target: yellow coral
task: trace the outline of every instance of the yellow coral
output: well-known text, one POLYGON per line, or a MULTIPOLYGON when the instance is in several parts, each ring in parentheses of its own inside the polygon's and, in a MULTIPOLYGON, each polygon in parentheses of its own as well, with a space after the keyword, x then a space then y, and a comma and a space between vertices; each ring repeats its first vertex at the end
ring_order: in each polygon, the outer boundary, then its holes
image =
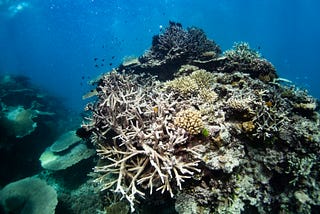
POLYGON ((176 116, 175 121, 174 119, 174 124, 179 127, 185 129, 188 133, 193 134, 199 134, 202 130, 204 127, 203 122, 201 118, 201 112, 196 110, 190 109, 186 110, 183 110, 179 112, 176 116))
POLYGON ((218 99, 218 97, 217 93, 207 88, 203 88, 199 90, 199 95, 201 98, 203 100, 209 103, 212 103, 218 99))
POLYGON ((207 88, 211 88, 211 86, 214 81, 213 74, 203 69, 202 69, 194 71, 191 75, 190 73, 190 78, 194 80, 198 86, 198 87, 202 89, 207 88))
POLYGON ((250 104, 251 100, 246 98, 242 99, 240 99, 232 98, 228 100, 228 106, 232 109, 239 112, 252 112, 251 107, 250 109, 250 104))
POLYGON ((245 131, 243 132, 249 133, 254 131, 255 127, 254 123, 252 122, 254 121, 247 121, 242 123, 242 129, 245 131))
MULTIPOLYGON (((175 79, 171 81, 166 82, 165 85, 166 88, 172 89, 179 92, 184 96, 194 94, 199 94, 201 98, 207 99, 205 98, 209 97, 212 99, 210 100, 215 100, 215 98, 216 94, 207 89, 211 88, 211 86, 214 80, 213 77, 212 73, 205 71, 207 70, 200 69, 195 71, 188 76, 182 76, 175 79)), ((187 66, 182 66, 180 70, 185 69, 184 71, 188 69, 197 69, 197 67, 195 66, 185 65, 187 66)))
POLYGON ((190 78, 190 76, 183 76, 167 82, 166 81, 165 86, 168 88, 170 88, 179 92, 183 95, 189 95, 194 93, 197 92, 199 87, 194 79, 190 78))

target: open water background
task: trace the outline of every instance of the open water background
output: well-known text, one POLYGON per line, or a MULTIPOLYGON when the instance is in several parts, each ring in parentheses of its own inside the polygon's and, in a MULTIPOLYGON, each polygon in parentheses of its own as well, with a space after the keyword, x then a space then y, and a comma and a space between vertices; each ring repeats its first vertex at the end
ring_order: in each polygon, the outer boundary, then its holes
POLYGON ((6 0, 0 0, 0 74, 21 74, 29 77, 33 83, 62 98, 65 104, 76 112, 81 112, 86 101, 82 101, 82 95, 91 89, 86 83, 91 79, 118 66, 125 56, 141 56, 151 45, 152 36, 159 33, 161 26, 167 27, 169 20, 182 23, 184 27, 195 26, 203 29, 209 38, 214 40, 224 50, 231 48, 234 42, 244 41, 249 43, 252 48, 260 51, 262 55, 274 64, 280 77, 292 80, 300 87, 306 89, 315 97, 320 98, 320 65, 319 61, 320 41, 320 1, 312 0, 201 0, 165 0, 159 1, 137 0, 79 0, 75 1, 59 0, 32 0, 28 1, 6 0))

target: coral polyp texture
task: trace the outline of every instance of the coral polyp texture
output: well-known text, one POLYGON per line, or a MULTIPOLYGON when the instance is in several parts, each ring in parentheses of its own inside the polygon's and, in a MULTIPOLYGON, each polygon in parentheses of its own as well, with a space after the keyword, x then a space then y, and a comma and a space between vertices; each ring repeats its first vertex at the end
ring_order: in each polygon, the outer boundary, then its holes
MULTIPOLYGON (((177 213, 239 213, 246 212, 269 213, 312 213, 320 207, 319 190, 320 121, 318 102, 306 92, 296 88, 284 79, 278 78, 273 65, 244 43, 239 43, 231 50, 221 54, 214 42, 206 38, 202 30, 195 28, 184 30, 179 23, 170 23, 168 28, 153 39, 152 48, 139 60, 125 64, 102 76, 97 82, 97 97, 95 101, 88 104, 86 108, 91 114, 83 124, 83 128, 92 133, 90 137, 100 157, 92 175, 103 195, 115 195, 119 203, 127 203, 132 212, 142 209, 144 204, 174 203, 177 213), (214 50, 214 54, 205 52, 214 50)), ((106 204, 106 209, 111 209, 112 203, 106 204)))
POLYGON ((203 129, 203 123, 201 118, 201 114, 200 112, 196 110, 192 110, 188 109, 189 110, 185 110, 178 112, 174 121, 174 124, 177 126, 182 128, 191 134, 199 134, 203 129))

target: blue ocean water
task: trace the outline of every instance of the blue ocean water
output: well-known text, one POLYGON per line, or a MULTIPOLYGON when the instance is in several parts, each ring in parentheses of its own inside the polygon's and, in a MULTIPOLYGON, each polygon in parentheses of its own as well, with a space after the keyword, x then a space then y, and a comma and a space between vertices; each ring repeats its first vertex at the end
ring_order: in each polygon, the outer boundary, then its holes
POLYGON ((218 0, 165 0, 161 1, 131 0, 79 0, 75 1, 57 0, 31 0, 27 1, 11 0, 0 0, 0 74, 21 74, 29 77, 33 83, 62 98, 67 106, 76 111, 82 111, 85 101, 80 97, 91 89, 87 82, 98 75, 118 66, 125 56, 138 56, 143 54, 151 45, 152 36, 159 33, 161 26, 166 27, 169 20, 180 22, 184 27, 195 26, 203 29, 209 38, 213 39, 224 50, 231 48, 234 42, 245 41, 249 43, 252 48, 260 51, 262 55, 274 64, 280 77, 292 80, 299 86, 307 90, 315 97, 320 98, 319 82, 320 76, 320 65, 318 61, 320 46, 320 16, 318 12, 320 2, 315 0, 300 1, 296 0, 285 1, 267 0, 230 0, 226 1, 218 0))

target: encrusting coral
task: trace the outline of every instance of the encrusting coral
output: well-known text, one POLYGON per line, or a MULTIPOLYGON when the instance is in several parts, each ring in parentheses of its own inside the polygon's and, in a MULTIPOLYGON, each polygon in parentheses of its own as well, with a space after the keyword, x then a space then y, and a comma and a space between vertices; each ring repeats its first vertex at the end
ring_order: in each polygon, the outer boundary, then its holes
POLYGON ((274 67, 257 53, 250 50, 247 44, 241 43, 233 51, 221 56, 205 54, 207 58, 203 58, 202 51, 191 52, 187 58, 180 58, 177 66, 168 66, 167 56, 171 55, 174 62, 182 49, 176 48, 175 44, 184 46, 187 33, 180 25, 171 23, 167 31, 157 37, 151 49, 152 55, 144 55, 144 61, 127 65, 121 65, 117 69, 102 76, 97 83, 97 98, 94 103, 89 103, 86 108, 91 114, 82 127, 92 133, 91 140, 95 146, 100 159, 94 170, 94 178, 103 194, 118 194, 127 201, 133 211, 142 206, 144 201, 155 203, 152 199, 166 201, 170 200, 167 196, 175 197, 175 208, 178 213, 239 213, 250 211, 261 213, 311 213, 320 207, 319 195, 320 145, 320 117, 316 100, 303 91, 297 89, 293 86, 282 85, 275 72, 274 67), (174 33, 176 37, 166 41, 166 35, 174 33), (206 93, 210 94, 211 99, 204 98, 206 93), (157 72, 161 77, 151 76, 157 72), (264 66, 258 67, 259 62, 264 66))

